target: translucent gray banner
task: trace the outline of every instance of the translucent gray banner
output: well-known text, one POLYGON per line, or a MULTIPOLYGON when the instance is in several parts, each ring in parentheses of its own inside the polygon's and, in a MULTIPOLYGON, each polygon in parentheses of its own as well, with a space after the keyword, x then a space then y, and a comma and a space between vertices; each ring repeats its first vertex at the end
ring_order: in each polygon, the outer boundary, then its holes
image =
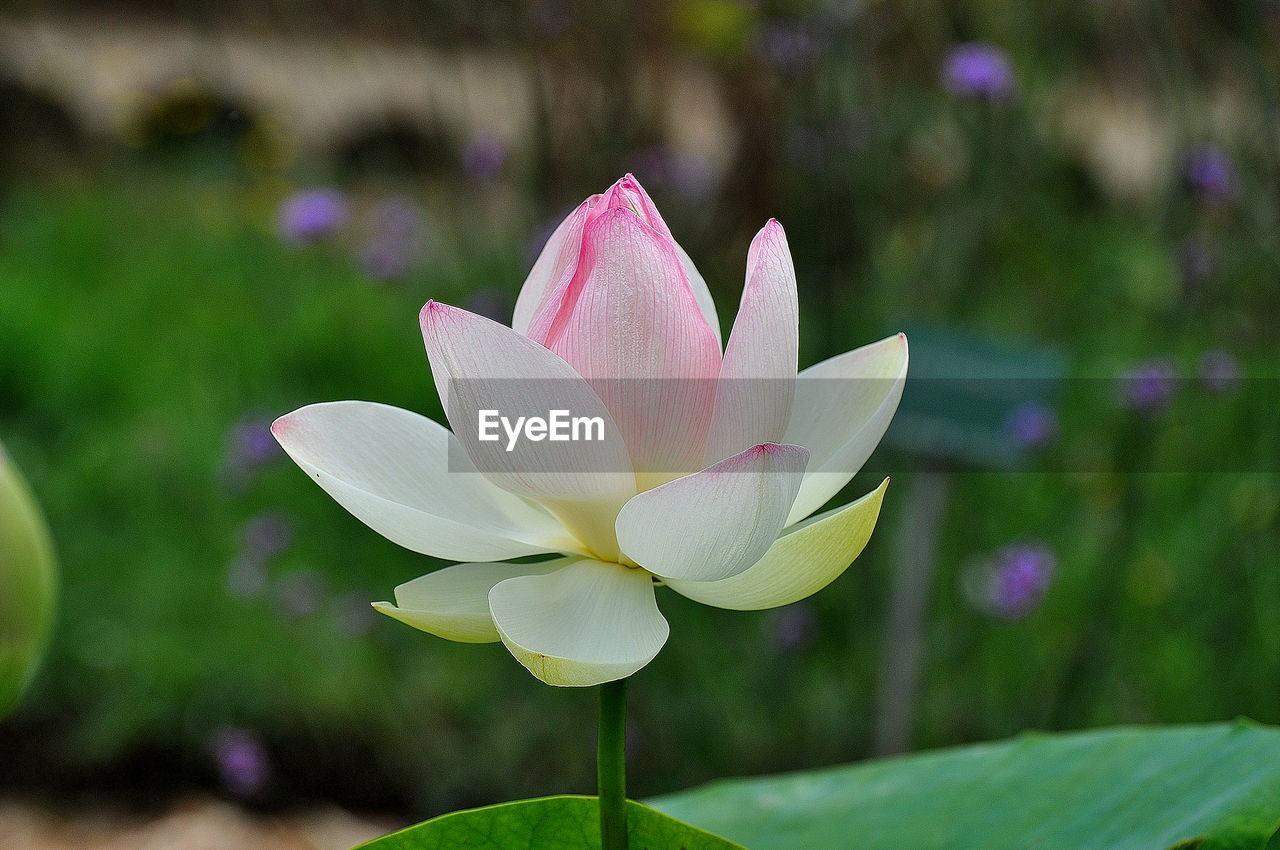
POLYGON ((454 472, 605 474, 636 472, 665 476, 694 471, 724 458, 705 446, 719 444, 725 457, 749 447, 760 433, 777 433, 780 422, 788 423, 775 442, 794 442, 814 452, 809 471, 853 474, 862 466, 866 453, 835 451, 850 441, 872 442, 884 432, 876 468, 885 471, 916 468, 921 461, 982 469, 1021 469, 1051 472, 1280 472, 1280 443, 1274 418, 1280 407, 1280 379, 1243 379, 1226 388, 1191 379, 1165 378, 1159 386, 1137 386, 1132 377, 1102 378, 911 377, 902 385, 890 378, 771 380, 613 379, 588 383, 576 380, 454 379, 444 399, 450 426, 459 440, 450 449, 449 469, 454 472), (886 433, 883 427, 900 391, 902 397, 886 433), (736 410, 713 421, 718 398, 722 411, 736 410))

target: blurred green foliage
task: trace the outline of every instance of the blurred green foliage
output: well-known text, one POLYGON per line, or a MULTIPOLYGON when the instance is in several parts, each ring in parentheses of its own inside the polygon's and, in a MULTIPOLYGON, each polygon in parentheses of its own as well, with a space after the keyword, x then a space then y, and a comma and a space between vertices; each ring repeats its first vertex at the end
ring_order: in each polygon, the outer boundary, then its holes
MULTIPOLYGON (((955 479, 927 622, 916 744, 931 746, 998 737, 1024 729, 1249 717, 1280 723, 1280 424, 1274 414, 1277 262, 1274 133, 1263 121, 1208 122, 1219 80, 1204 69, 1220 53, 1243 103, 1274 104, 1272 62, 1256 30, 1278 24, 1245 4, 1132 10, 1119 27, 1093 4, 1037 9, 969 2, 947 17, 935 5, 829 4, 814 10, 704 2, 666 19, 571 20, 561 31, 496 35, 621 72, 604 49, 567 46, 598 25, 708 64, 725 84, 740 142, 727 180, 707 186, 649 179, 631 148, 655 132, 625 104, 573 150, 538 135, 528 165, 482 185, 450 177, 350 179, 357 218, 391 187, 425 206, 431 243, 416 270, 395 284, 371 284, 340 239, 301 249, 281 244, 271 217, 291 182, 340 173, 334 163, 300 162, 287 173, 245 164, 225 138, 111 153, 71 176, 11 175, 0 206, 0 434, 45 507, 64 567, 64 608, 46 666, 20 712, 0 727, 0 785, 88 793, 107 785, 156 795, 220 781, 211 741, 228 726, 260 732, 270 777, 250 798, 270 806, 318 796, 425 816, 472 804, 594 789, 594 693, 547 688, 530 677, 499 647, 448 644, 370 615, 366 604, 436 565, 368 532, 278 454, 246 457, 240 442, 260 422, 311 402, 359 397, 441 416, 415 319, 425 299, 510 306, 531 261, 528 240, 564 209, 633 166, 712 286, 726 329, 733 319, 750 235, 772 214, 786 225, 801 284, 802 366, 921 321, 1065 351, 1072 374, 1059 407, 1060 437, 1027 472, 962 469, 955 479), (1167 123, 1169 154, 1135 191, 1110 184, 1096 152, 1062 125, 1112 110, 1113 78, 1127 80, 1167 123), (993 620, 966 596, 964 576, 996 548, 1018 539, 1042 539, 1059 564, 1044 604, 1022 620, 993 620), (1188 376, 1208 349, 1226 349, 1240 362, 1244 381, 1221 395, 1184 380, 1166 409, 1145 417, 1121 406, 1112 379, 1138 360, 1168 356, 1188 376), (937 77, 948 44, 980 35, 1005 45, 1018 76, 1017 96, 999 103, 948 97, 937 77), (1207 202, 1185 187, 1176 150, 1210 140, 1226 147, 1239 180, 1230 202, 1207 202), (280 551, 246 563, 246 538, 263 515, 286 518, 293 532, 280 551), (1209 245, 1201 273, 1188 274, 1185 250, 1209 245), (791 57, 762 48, 778 26, 791 57)), ((837 503, 893 474, 878 533, 852 570, 814 598, 778 612, 727 613, 661 593, 673 637, 630 688, 630 792, 643 797, 714 778, 847 761, 869 753, 886 605, 909 484, 920 457, 881 449, 837 503)), ((1149 143, 1139 126, 1120 151, 1149 143)), ((459 40, 486 41, 479 23, 459 40)))

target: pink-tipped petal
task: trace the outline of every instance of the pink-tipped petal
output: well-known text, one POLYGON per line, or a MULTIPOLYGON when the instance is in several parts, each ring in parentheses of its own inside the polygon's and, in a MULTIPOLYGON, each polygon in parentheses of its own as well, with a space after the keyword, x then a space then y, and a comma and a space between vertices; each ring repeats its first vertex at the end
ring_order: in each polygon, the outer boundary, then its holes
POLYGON ((798 307, 795 272, 783 228, 773 219, 754 237, 748 256, 746 280, 738 312, 725 353, 719 377, 714 413, 703 460, 708 464, 730 456, 750 446, 765 442, 781 441, 786 432, 794 400, 798 352, 798 307))
POLYGON ((673 241, 672 234, 651 198, 632 173, 627 173, 610 187, 602 196, 601 207, 605 209, 630 209, 647 225, 657 232, 664 241, 673 241))
POLYGON ((767 444, 756 446, 694 474, 688 475, 637 495, 623 506, 616 523, 618 541, 623 553, 644 568, 661 577, 693 581, 713 581, 733 576, 751 567, 769 549, 781 531, 801 483, 809 452, 799 446, 767 444))
POLYGON ((658 238, 674 246, 698 307, 715 337, 718 348, 722 343, 716 308, 705 281, 685 251, 676 243, 652 200, 633 175, 628 174, 603 193, 589 198, 556 229, 534 265, 517 301, 512 325, 515 330, 546 345, 553 321, 559 314, 582 253, 584 228, 610 209, 629 209, 657 234, 658 238))

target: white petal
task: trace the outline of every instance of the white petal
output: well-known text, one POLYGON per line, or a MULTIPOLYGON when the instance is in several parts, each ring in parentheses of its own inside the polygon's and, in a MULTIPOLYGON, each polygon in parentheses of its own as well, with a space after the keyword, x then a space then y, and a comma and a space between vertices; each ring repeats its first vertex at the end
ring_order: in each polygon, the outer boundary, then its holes
POLYGON ((572 562, 572 559, 557 559, 534 564, 487 563, 467 563, 454 565, 429 573, 395 588, 396 603, 377 602, 372 605, 378 611, 415 628, 453 641, 473 643, 496 642, 500 640, 489 609, 488 594, 495 585, 505 580, 524 575, 540 575, 553 572, 572 562))
POLYGON ((494 483, 510 492, 537 500, 558 517, 566 528, 600 557, 617 555, 612 522, 620 505, 636 491, 627 448, 609 412, 594 390, 569 364, 543 346, 498 323, 460 309, 429 301, 419 316, 437 390, 448 399, 446 413, 463 449, 478 469, 494 483), (555 410, 568 411, 572 417, 600 418, 604 440, 561 441, 518 439, 513 446, 501 427, 496 441, 480 440, 479 415, 482 410, 492 410, 514 422, 521 416, 547 417, 555 410))
MULTIPOLYGON (((309 405, 276 420, 271 431, 292 459, 340 504, 368 526, 399 545, 421 553, 452 560, 492 560, 572 549, 574 544, 555 519, 539 507, 498 488, 473 471, 449 471, 451 433, 427 417, 386 405, 355 400, 309 405)), ((454 455, 465 462, 465 456, 455 448, 454 455)))
POLYGON ((860 553, 869 539, 876 522, 888 478, 877 489, 851 504, 822 514, 788 529, 755 565, 736 576, 713 582, 666 581, 668 585, 686 597, 712 606, 741 610, 756 610, 787 605, 811 595, 837 578, 860 553))
POLYGON ((797 379, 795 403, 784 441, 809 448, 812 457, 805 478, 787 523, 795 523, 820 507, 852 479, 878 444, 898 407, 908 367, 908 347, 905 335, 897 335, 832 358, 801 372, 797 379))
POLYGON ((799 489, 808 455, 807 450, 797 446, 765 444, 747 450, 698 472, 636 495, 622 507, 616 522, 618 542, 623 552, 641 566, 660 577, 712 582, 744 571, 766 554, 780 532, 799 489))
POLYGON ((513 578, 497 584, 489 593, 490 610, 501 639, 514 656, 540 680, 557 686, 588 686, 627 677, 646 665, 665 644, 670 627, 657 608, 651 576, 645 571, 592 560, 579 560, 549 575, 513 578))
POLYGON ((759 443, 783 441, 794 403, 798 350, 798 308, 795 272, 783 228, 773 219, 756 235, 749 250, 746 280, 738 312, 720 370, 715 406, 703 462, 708 465, 759 443))

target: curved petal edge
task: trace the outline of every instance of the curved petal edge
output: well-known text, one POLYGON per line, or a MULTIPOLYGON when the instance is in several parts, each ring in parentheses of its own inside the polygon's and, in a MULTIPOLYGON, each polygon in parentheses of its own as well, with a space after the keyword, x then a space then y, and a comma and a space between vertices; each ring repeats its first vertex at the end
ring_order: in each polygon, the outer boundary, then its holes
POLYGON ((517 577, 496 584, 489 594, 489 604, 496 630, 512 655, 538 679, 555 686, 582 687, 625 678, 652 661, 669 636, 669 625, 657 608, 651 576, 645 571, 592 560, 580 560, 547 575, 517 577))
POLYGON ((663 578, 708 581, 726 578, 748 569, 766 553, 781 531, 800 487, 809 452, 803 447, 766 443, 748 449, 703 470, 636 495, 622 507, 615 524, 618 542, 623 553, 647 570, 663 578))
POLYGON ((877 489, 848 505, 831 510, 788 529, 756 564, 736 576, 713 582, 667 580, 666 584, 678 593, 696 601, 717 607, 740 610, 756 610, 777 607, 801 600, 823 588, 839 576, 863 550, 874 528, 889 479, 885 478, 877 489))
POLYGON ((469 643, 498 642, 500 638, 489 610, 488 595, 493 586, 505 580, 524 575, 540 575, 555 571, 570 563, 574 559, 556 559, 532 564, 488 563, 468 563, 452 565, 424 575, 396 587, 394 591, 396 603, 376 602, 371 606, 381 613, 422 631, 453 641, 469 643))

